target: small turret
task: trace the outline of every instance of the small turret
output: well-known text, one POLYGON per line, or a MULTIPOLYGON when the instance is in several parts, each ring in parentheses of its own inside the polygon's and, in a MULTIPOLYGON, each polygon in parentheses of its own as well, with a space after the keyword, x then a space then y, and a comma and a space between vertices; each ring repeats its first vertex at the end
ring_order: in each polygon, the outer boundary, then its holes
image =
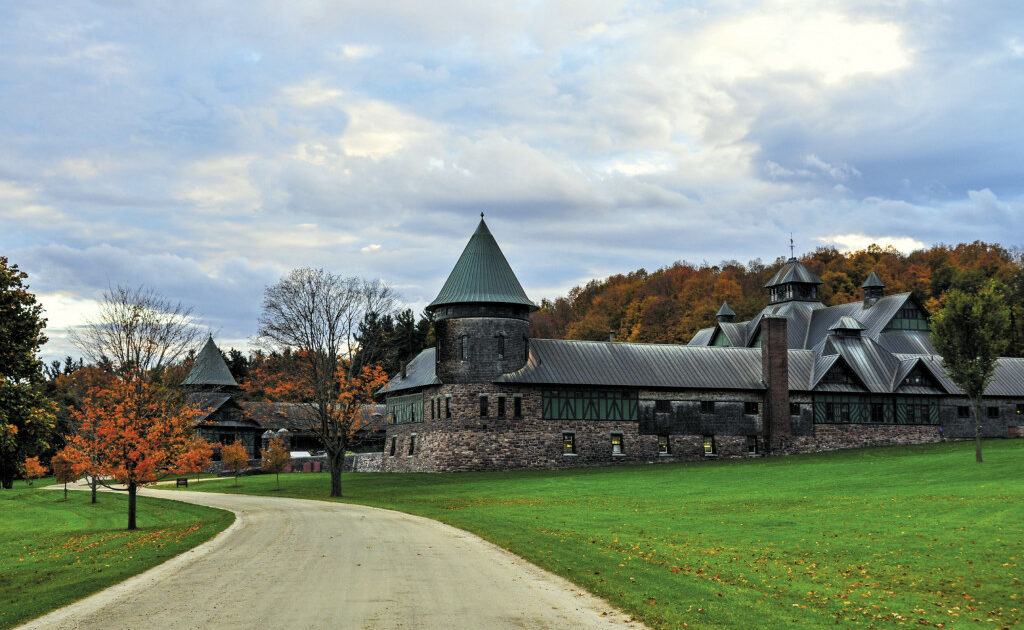
POLYGON ((819 301, 818 286, 823 282, 794 257, 791 257, 764 286, 769 289, 770 299, 771 304, 793 301, 806 301, 815 302, 819 301))
POLYGON ((864 292, 864 307, 869 308, 883 296, 884 292, 884 284, 873 270, 862 285, 864 292))
POLYGON ((730 307, 727 302, 723 302, 721 307, 716 314, 717 321, 721 323, 733 323, 735 319, 736 313, 730 307))

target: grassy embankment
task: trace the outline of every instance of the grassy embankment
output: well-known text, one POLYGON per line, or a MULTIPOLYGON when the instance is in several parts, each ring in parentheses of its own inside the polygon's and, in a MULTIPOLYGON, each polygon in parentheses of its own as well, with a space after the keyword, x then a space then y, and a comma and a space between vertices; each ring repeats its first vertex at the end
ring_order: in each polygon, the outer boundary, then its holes
POLYGON ((234 519, 233 513, 206 507, 138 496, 138 531, 127 532, 127 498, 119 494, 103 493, 96 504, 91 504, 89 492, 68 492, 68 502, 63 502, 63 492, 39 489, 52 482, 52 478, 37 481, 27 489, 22 481, 16 482, 15 489, 0 491, 0 628, 8 628, 70 603, 148 569, 207 540, 230 525, 234 519))
MULTIPOLYGON (((443 474, 346 474, 345 501, 400 510, 433 518, 475 533, 606 598, 655 628, 699 627, 866 626, 1006 627, 1022 623, 1024 535, 1024 441, 987 441, 984 465, 974 464, 972 442, 838 452, 764 460, 555 471, 443 474)), ((274 490, 274 476, 246 477, 237 488, 218 483, 196 484, 197 490, 325 499, 330 484, 327 474, 282 474, 280 492, 274 490)))

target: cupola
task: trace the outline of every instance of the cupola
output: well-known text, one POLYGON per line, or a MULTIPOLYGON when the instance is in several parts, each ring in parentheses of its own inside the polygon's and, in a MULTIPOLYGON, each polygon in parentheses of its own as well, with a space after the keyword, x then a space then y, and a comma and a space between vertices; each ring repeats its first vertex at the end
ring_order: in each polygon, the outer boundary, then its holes
POLYGON ((876 302, 883 297, 885 285, 873 270, 862 285, 864 293, 864 298, 863 303, 865 308, 871 307, 876 302))
POLYGON ((843 316, 834 324, 828 329, 830 335, 845 337, 860 337, 865 328, 858 320, 850 316, 843 316))
POLYGON ((815 302, 819 301, 818 286, 823 282, 794 257, 791 257, 764 286, 769 289, 770 304, 794 301, 806 301, 815 302))
POLYGON ((736 313, 730 307, 727 302, 723 302, 721 307, 716 314, 717 321, 720 323, 733 323, 735 319, 736 313))

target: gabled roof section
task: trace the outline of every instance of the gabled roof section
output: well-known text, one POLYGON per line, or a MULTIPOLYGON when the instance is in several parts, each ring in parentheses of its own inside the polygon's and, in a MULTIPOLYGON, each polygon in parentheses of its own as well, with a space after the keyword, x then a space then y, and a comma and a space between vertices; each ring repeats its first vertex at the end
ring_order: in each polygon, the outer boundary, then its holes
POLYGON ((714 332, 718 328, 714 327, 700 329, 697 333, 696 332, 688 343, 687 346, 707 346, 710 342, 714 332))
POLYGON ((527 296, 494 238, 482 218, 479 224, 438 295, 425 309, 429 312, 443 305, 474 303, 509 304, 527 306, 532 312, 538 308, 527 296))
POLYGON ((913 299, 911 293, 903 293, 886 296, 879 299, 871 307, 866 307, 862 301, 858 301, 834 306, 817 309, 812 314, 807 334, 805 347, 813 347, 825 336, 830 328, 843 317, 848 316, 853 318, 863 325, 863 336, 876 339, 907 301, 913 299))
POLYGON ((764 286, 766 288, 792 283, 815 284, 822 284, 821 280, 803 265, 800 261, 793 257, 788 260, 764 286))
POLYGON ((863 284, 862 283, 862 288, 877 288, 884 287, 884 284, 874 271, 871 271, 869 275, 863 284))
POLYGON ((182 383, 183 386, 219 386, 238 387, 237 383, 233 377, 211 335, 197 357, 188 375, 182 383))
POLYGON ((402 379, 401 372, 394 377, 384 386, 376 394, 392 393, 403 390, 408 390, 441 384, 435 373, 435 348, 429 348, 420 352, 406 367, 406 377, 402 379))
POLYGON ((725 335, 729 342, 729 346, 740 347, 745 347, 746 343, 746 327, 744 323, 738 323, 722 322, 717 325, 716 331, 709 340, 709 344, 713 343, 717 335, 725 335))

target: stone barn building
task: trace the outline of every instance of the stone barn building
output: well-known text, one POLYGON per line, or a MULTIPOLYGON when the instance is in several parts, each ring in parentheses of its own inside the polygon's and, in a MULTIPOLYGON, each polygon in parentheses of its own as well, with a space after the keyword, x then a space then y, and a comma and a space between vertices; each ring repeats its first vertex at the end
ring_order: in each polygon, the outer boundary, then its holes
MULTIPOLYGON (((529 313, 535 310, 482 218, 436 299, 426 308, 435 320, 437 345, 422 352, 382 389, 388 416, 383 467, 391 471, 451 471, 571 467, 602 464, 689 460, 815 451, 862 446, 919 443, 974 436, 973 409, 944 371, 929 339, 928 313, 910 294, 884 295, 884 285, 873 271, 864 284, 863 301, 829 307, 818 301, 819 278, 792 257, 766 285, 771 303, 750 322, 735 322, 735 313, 724 303, 715 327, 699 331, 688 345, 676 345, 529 339, 529 313)), ((1024 421, 1024 358, 1001 358, 985 398, 984 434, 989 437, 1014 436, 1024 421)))

